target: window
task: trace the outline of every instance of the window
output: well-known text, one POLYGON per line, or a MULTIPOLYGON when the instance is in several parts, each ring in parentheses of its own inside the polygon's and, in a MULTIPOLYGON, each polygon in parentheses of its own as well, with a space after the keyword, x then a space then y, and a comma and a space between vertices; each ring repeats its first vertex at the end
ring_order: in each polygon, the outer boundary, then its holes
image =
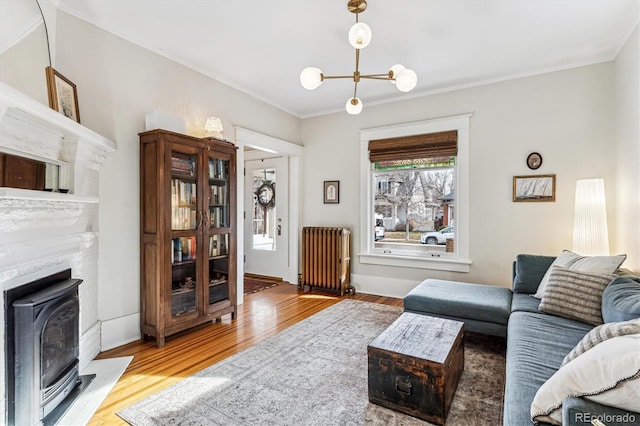
POLYGON ((469 115, 465 115, 361 131, 361 177, 364 190, 361 198, 362 230, 360 237, 360 262, 367 263, 468 272, 468 256, 468 133, 469 115), (381 222, 385 230, 384 237, 378 230, 381 222))
POLYGON ((454 236, 449 227, 455 224, 455 194, 454 190, 455 180, 455 156, 376 162, 372 163, 372 178, 377 189, 373 195, 373 213, 376 218, 376 226, 384 226, 387 231, 385 238, 379 238, 373 245, 374 251, 383 253, 387 252, 427 253, 447 255, 455 252, 454 236), (442 227, 448 230, 445 238, 442 227))

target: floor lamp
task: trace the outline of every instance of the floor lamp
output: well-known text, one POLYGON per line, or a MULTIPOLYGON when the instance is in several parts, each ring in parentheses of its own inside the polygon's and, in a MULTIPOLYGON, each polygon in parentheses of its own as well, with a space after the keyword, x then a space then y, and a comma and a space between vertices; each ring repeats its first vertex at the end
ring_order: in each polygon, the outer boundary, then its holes
POLYGON ((578 180, 576 184, 574 225, 573 234, 573 251, 581 255, 586 256, 609 255, 608 230, 607 225, 605 191, 604 188, 604 179, 590 179, 578 180))

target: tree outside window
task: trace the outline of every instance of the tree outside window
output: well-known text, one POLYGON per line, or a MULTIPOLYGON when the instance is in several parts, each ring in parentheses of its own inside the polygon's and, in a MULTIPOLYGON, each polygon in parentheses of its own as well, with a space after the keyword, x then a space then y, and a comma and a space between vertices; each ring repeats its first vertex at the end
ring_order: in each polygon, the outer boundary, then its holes
POLYGON ((373 206, 376 217, 382 216, 387 233, 385 239, 379 242, 380 245, 391 242, 413 244, 420 244, 420 233, 438 230, 446 225, 453 225, 452 211, 455 182, 455 157, 379 162, 374 165, 374 185, 376 189, 373 206))

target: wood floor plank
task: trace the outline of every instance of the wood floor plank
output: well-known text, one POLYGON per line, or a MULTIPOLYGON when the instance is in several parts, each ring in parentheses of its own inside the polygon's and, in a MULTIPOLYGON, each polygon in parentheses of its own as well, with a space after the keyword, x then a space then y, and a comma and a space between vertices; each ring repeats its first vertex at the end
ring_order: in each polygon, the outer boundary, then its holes
POLYGON ((394 306, 402 306, 402 299, 363 294, 342 297, 317 290, 307 293, 300 292, 296 286, 284 283, 278 286, 245 296, 244 302, 239 308, 236 320, 231 321, 229 314, 218 322, 206 324, 177 336, 168 338, 165 346, 161 349, 157 348, 154 341, 137 341, 102 353, 96 358, 101 359, 128 356, 134 357, 128 368, 90 421, 88 425, 128 425, 115 414, 120 410, 181 380, 209 366, 262 341, 292 325, 346 298, 384 304, 394 306))

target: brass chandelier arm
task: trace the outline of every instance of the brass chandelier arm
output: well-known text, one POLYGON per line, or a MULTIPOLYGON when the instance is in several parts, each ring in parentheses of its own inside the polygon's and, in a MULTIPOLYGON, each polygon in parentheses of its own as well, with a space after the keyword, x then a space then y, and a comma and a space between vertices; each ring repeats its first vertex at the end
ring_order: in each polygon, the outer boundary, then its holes
POLYGON ((357 80, 356 81, 354 77, 354 91, 352 99, 356 99, 357 97, 356 95, 357 91, 357 87, 359 79, 357 80))
MULTIPOLYGON (((357 97, 356 95, 357 91, 357 86, 360 79, 359 65, 360 49, 356 49, 355 54, 355 69, 353 78, 354 80, 354 91, 352 99, 352 103, 357 97)), ((358 22, 358 15, 356 12, 356 22, 358 22)))
MULTIPOLYGON (((321 74, 321 79, 324 80, 328 79, 345 78, 351 78, 357 85, 361 78, 367 78, 370 80, 394 80, 393 70, 386 73, 374 74, 360 74, 360 49, 356 49, 356 69, 353 73, 353 75, 327 75, 321 74)), ((353 93, 353 97, 356 97, 354 89, 353 93)))
MULTIPOLYGON (((366 79, 390 80, 394 79, 387 73, 382 73, 380 74, 361 75, 357 76, 361 79, 365 78, 366 79)), ((354 75, 334 75, 336 76, 326 75, 322 74, 322 79, 352 79, 355 81, 354 75)))
POLYGON ((384 73, 382 74, 381 74, 360 75, 360 78, 370 79, 385 80, 393 80, 393 77, 390 76, 389 73, 384 73))
POLYGON ((331 76, 322 74, 322 79, 342 79, 349 78, 347 79, 352 79, 355 77, 352 75, 343 75, 331 76))

